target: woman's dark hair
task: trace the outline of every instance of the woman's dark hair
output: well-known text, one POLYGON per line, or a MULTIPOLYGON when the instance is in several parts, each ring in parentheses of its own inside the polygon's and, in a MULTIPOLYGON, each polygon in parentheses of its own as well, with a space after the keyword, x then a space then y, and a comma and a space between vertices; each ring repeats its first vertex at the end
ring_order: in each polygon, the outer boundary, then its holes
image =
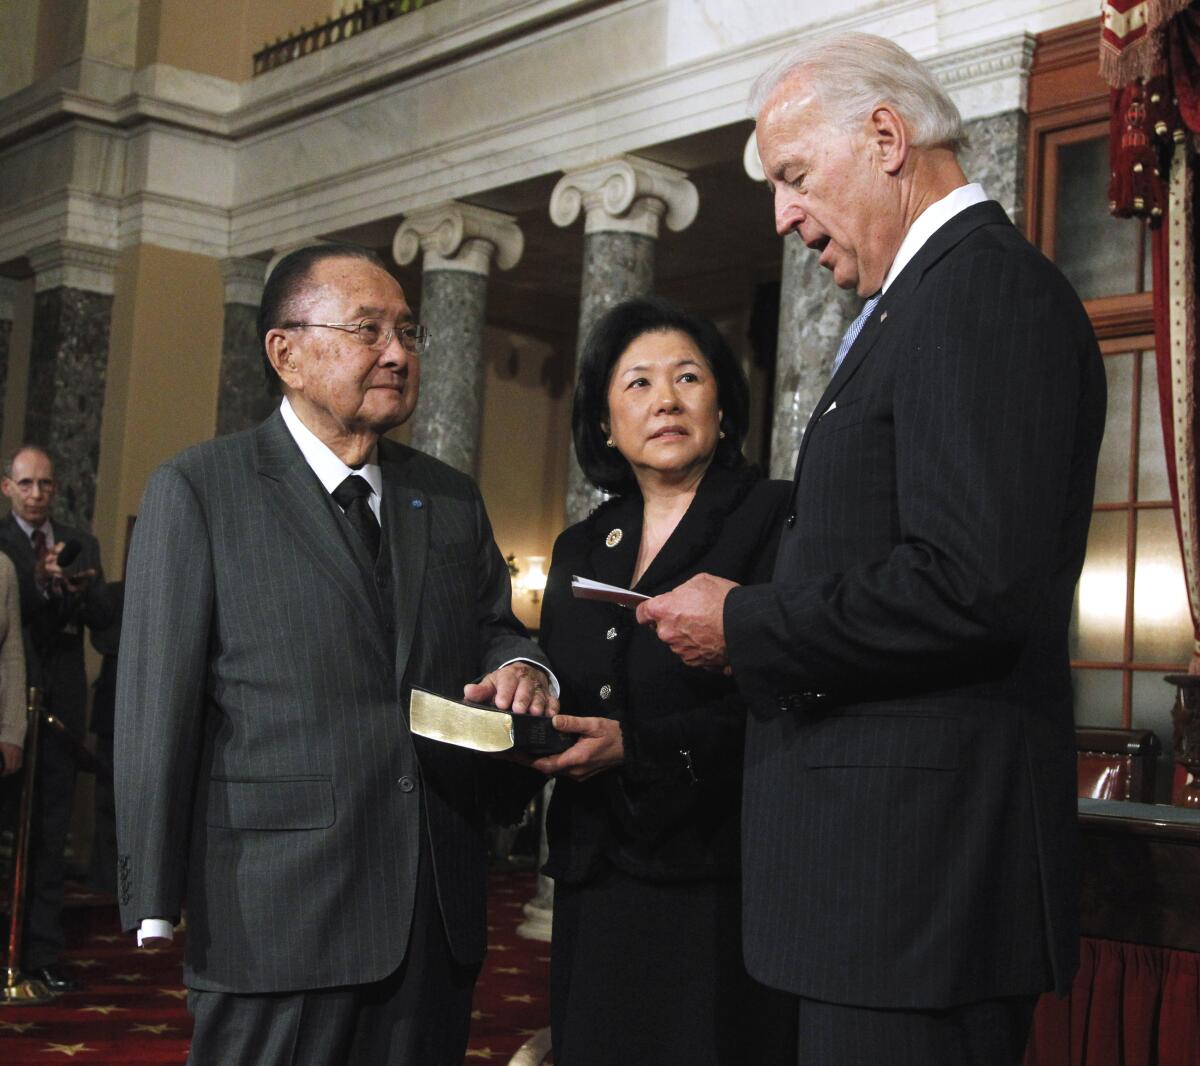
POLYGON ((279 327, 295 315, 295 304, 304 293, 305 285, 314 266, 325 260, 339 258, 355 258, 369 262, 388 273, 388 268, 379 255, 367 248, 353 244, 326 242, 302 247, 282 257, 269 275, 264 286, 257 319, 257 328, 260 347, 263 352, 264 368, 269 386, 276 382, 276 374, 266 354, 265 341, 268 331, 279 327))
POLYGON ((577 461, 590 482, 604 491, 620 495, 636 489, 636 481, 631 467, 617 449, 606 446, 607 433, 601 425, 608 422, 607 394, 612 371, 621 356, 637 338, 647 333, 680 332, 690 337, 711 368, 716 381, 723 439, 719 439, 713 462, 731 468, 745 464, 741 449, 749 421, 749 390, 745 376, 726 342, 710 320, 688 313, 665 299, 651 297, 626 300, 610 309, 591 328, 585 342, 573 401, 572 425, 577 461))

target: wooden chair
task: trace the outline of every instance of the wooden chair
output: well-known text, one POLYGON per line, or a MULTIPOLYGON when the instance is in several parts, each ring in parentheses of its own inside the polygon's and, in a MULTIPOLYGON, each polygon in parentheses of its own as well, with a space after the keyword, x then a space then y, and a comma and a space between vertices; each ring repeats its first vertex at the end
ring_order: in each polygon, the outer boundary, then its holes
POLYGON ((1155 802, 1155 774, 1161 745, 1155 733, 1149 730, 1081 727, 1076 729, 1077 745, 1078 797, 1150 803, 1155 802))

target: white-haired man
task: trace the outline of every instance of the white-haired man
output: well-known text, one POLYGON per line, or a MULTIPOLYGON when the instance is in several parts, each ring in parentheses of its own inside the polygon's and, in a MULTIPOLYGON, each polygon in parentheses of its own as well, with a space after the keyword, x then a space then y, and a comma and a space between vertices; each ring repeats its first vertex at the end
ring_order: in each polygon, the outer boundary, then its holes
POLYGON ((960 169, 961 118, 931 76, 902 49, 878 37, 851 33, 803 47, 756 88, 757 139, 781 234, 797 233, 841 285, 869 300, 840 347, 831 383, 810 419, 798 458, 793 500, 771 585, 742 587, 704 574, 637 611, 686 661, 730 668, 750 703, 744 820, 745 954, 753 976, 798 995, 800 1061, 808 1066, 1010 1066, 1021 1059, 1037 993, 1069 988, 1077 960, 1074 746, 1067 635, 1074 588, 1082 565, 1105 408, 1104 372, 1088 318, 1071 287, 960 169))

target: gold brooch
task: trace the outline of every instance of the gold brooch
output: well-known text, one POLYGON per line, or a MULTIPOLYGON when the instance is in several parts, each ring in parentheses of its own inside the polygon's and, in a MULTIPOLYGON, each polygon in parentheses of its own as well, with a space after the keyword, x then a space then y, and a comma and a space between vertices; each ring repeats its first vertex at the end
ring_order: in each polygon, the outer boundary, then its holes
POLYGON ((619 544, 623 536, 623 531, 619 528, 615 528, 607 534, 605 542, 607 547, 612 548, 619 544))

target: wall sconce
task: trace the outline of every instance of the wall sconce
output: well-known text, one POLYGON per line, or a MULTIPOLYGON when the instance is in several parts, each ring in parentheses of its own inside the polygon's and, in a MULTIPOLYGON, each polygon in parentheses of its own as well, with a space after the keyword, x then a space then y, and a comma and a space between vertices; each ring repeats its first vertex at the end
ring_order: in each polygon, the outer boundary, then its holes
POLYGON ((523 574, 518 580, 520 589, 529 595, 532 603, 538 604, 545 589, 547 581, 547 576, 544 569, 545 556, 530 556, 525 558, 525 565, 523 574))

